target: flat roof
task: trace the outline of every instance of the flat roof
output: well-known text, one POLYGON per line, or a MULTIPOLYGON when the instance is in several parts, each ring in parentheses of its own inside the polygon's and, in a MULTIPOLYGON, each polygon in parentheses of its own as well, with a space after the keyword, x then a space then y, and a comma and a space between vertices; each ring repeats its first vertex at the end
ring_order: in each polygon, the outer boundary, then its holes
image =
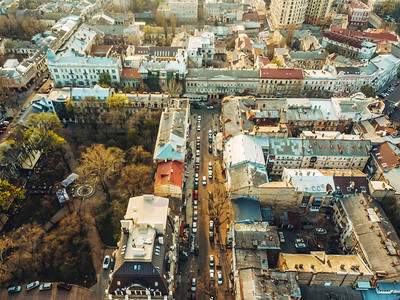
POLYGON ((310 254, 294 254, 280 253, 280 267, 281 271, 288 271, 318 273, 347 273, 358 274, 363 273, 364 275, 369 274, 373 275, 371 271, 358 255, 331 255, 324 252, 315 251, 310 254), (358 269, 354 267, 358 265, 358 269))

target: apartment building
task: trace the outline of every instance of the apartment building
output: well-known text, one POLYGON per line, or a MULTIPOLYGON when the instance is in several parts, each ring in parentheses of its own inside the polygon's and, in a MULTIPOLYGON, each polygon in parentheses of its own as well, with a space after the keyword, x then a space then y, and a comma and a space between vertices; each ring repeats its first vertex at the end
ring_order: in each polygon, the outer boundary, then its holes
POLYGON ((271 16, 271 20, 275 29, 286 29, 290 26, 300 27, 305 20, 306 12, 309 0, 272 0, 270 7, 271 16))
POLYGON ((313 25, 320 25, 324 23, 326 23, 328 17, 333 3, 333 0, 309 0, 309 1, 306 12, 305 19, 306 22, 313 25))
POLYGON ((162 300, 162 296, 166 297, 168 293, 168 284, 166 278, 167 270, 164 261, 165 254, 168 250, 165 246, 167 237, 166 233, 168 224, 167 220, 169 199, 152 195, 144 195, 129 199, 127 210, 123 220, 121 220, 121 237, 115 257, 115 261, 114 272, 111 274, 107 294, 112 295, 127 295, 144 296, 162 300))
POLYGON ((264 98, 269 97, 282 97, 299 96, 301 91, 304 77, 302 69, 274 68, 263 68, 260 70, 259 81, 258 94, 264 98))
POLYGON ((289 51, 289 61, 285 64, 291 64, 291 67, 297 68, 317 70, 321 70, 325 64, 328 56, 328 52, 327 52, 322 49, 311 51, 289 51))
POLYGON ((257 92, 259 81, 259 71, 255 70, 238 70, 216 69, 189 69, 185 79, 186 89, 186 96, 192 99, 196 99, 200 94, 211 99, 218 99, 224 96, 242 94, 246 95, 249 94, 256 94, 257 92))
POLYGON ((367 60, 371 59, 375 52, 377 47, 377 45, 368 41, 364 41, 358 38, 350 36, 335 32, 325 32, 321 43, 324 48, 327 48, 335 46, 337 49, 337 54, 346 56, 346 57, 357 60, 367 60))
POLYGON ((309 97, 321 97, 326 98, 330 96, 334 93, 334 89, 336 82, 336 76, 329 71, 325 70, 307 70, 303 69, 304 78, 302 88, 302 95, 309 97))
POLYGON ((215 36, 213 32, 204 32, 199 36, 189 37, 189 43, 187 49, 188 63, 188 67, 195 68, 199 68, 204 67, 209 65, 214 58, 215 50, 215 36))
POLYGON ((368 24, 368 18, 371 11, 371 10, 368 5, 360 1, 356 0, 353 0, 348 2, 348 4, 347 4, 350 16, 349 19, 349 26, 357 28, 362 27, 366 27, 368 24))
POLYGON ((279 270, 285 272, 295 273, 298 279, 298 284, 311 285, 324 285, 328 286, 332 285, 341 286, 352 286, 361 281, 371 281, 374 276, 373 272, 369 268, 358 255, 329 255, 322 251, 313 251, 309 254, 293 254, 281 253, 278 261, 279 270))
POLYGON ((214 0, 208 0, 204 2, 204 17, 208 20, 216 20, 225 24, 228 23, 232 23, 236 21, 242 21, 243 13, 243 4, 239 3, 224 1, 223 2, 214 0))
POLYGON ((369 194, 369 185, 367 175, 358 170, 334 169, 296 169, 284 168, 282 176, 282 181, 289 185, 294 187, 293 201, 290 202, 294 204, 292 209, 296 207, 310 211, 322 211, 332 206, 340 199, 344 197, 349 197, 359 193, 365 193, 369 194))
POLYGON ((268 174, 273 175, 281 175, 284 168, 304 168, 327 169, 356 169, 362 171, 368 162, 371 145, 370 141, 360 140, 362 141, 340 140, 309 140, 294 138, 283 139, 279 138, 269 139, 269 147, 266 161, 268 174))
POLYGON ((195 24, 198 19, 198 0, 168 0, 168 1, 160 3, 157 9, 157 14, 162 15, 168 20, 170 20, 172 15, 174 15, 176 20, 177 24, 195 24))
POLYGON ((398 256, 400 241, 393 226, 378 202, 363 193, 350 197, 341 199, 334 207, 334 211, 333 218, 340 231, 340 241, 344 251, 352 255, 357 254, 369 267, 374 275, 372 283, 381 282, 398 282, 400 278, 400 260, 398 256))

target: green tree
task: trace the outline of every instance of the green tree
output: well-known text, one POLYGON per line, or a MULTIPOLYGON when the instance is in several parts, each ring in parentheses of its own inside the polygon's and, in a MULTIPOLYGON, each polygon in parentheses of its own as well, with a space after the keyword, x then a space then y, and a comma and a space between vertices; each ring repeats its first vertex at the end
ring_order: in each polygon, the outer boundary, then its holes
POLYGON ((104 72, 99 75, 99 79, 98 83, 101 87, 106 88, 110 87, 112 82, 111 81, 111 76, 108 72, 104 72))
POLYGON ((37 114, 31 114, 26 122, 29 128, 24 134, 24 140, 32 149, 41 151, 47 153, 59 148, 65 143, 64 139, 54 132, 62 127, 62 125, 55 113, 45 113, 44 112, 37 114))
POLYGON ((330 45, 328 46, 327 46, 326 50, 327 50, 329 54, 338 53, 339 49, 339 47, 335 45, 330 45))
POLYGON ((139 87, 138 91, 141 92, 150 92, 150 90, 147 84, 143 83, 142 82, 139 86, 139 87))
POLYGON ((0 206, 2 211, 6 213, 10 213, 13 209, 14 208, 18 206, 18 205, 17 201, 25 199, 25 190, 22 188, 18 188, 6 180, 1 180, 0 178, 0 206))
POLYGON ((135 89, 129 84, 127 85, 124 87, 123 87, 122 91, 125 93, 131 93, 135 91, 135 89))
POLYGON ((271 61, 270 63, 273 64, 275 64, 279 67, 283 67, 283 63, 276 57, 274 57, 271 61))
POLYGON ((375 90, 372 86, 368 85, 365 85, 360 88, 360 92, 361 92, 367 97, 375 97, 375 90))

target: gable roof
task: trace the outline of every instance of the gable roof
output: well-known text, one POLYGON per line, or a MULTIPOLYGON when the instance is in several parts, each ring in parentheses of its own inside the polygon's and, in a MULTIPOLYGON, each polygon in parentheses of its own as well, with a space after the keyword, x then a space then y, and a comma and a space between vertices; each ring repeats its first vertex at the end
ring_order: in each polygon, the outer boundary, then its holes
POLYGON ((183 174, 184 169, 184 165, 182 162, 174 161, 169 161, 165 162, 161 162, 158 164, 156 176, 154 186, 158 186, 170 183, 170 184, 175 185, 179 187, 182 187, 183 174))
POLYGON ((329 32, 329 31, 324 33, 323 37, 336 42, 350 46, 361 49, 362 47, 362 40, 354 37, 334 32, 329 32))
POLYGON ((304 77, 302 70, 303 69, 297 68, 262 68, 260 72, 260 78, 265 79, 303 79, 304 77))
POLYGON ((138 70, 138 68, 123 68, 120 78, 123 79, 141 79, 141 75, 138 70))

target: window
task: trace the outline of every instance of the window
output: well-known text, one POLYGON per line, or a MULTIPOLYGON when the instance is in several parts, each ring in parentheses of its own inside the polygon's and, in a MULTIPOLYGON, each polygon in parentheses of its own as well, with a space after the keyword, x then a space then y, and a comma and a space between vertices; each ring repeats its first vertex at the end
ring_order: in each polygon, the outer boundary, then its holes
POLYGON ((156 282, 158 281, 154 282, 154 286, 157 287, 158 287, 158 282, 156 282))

